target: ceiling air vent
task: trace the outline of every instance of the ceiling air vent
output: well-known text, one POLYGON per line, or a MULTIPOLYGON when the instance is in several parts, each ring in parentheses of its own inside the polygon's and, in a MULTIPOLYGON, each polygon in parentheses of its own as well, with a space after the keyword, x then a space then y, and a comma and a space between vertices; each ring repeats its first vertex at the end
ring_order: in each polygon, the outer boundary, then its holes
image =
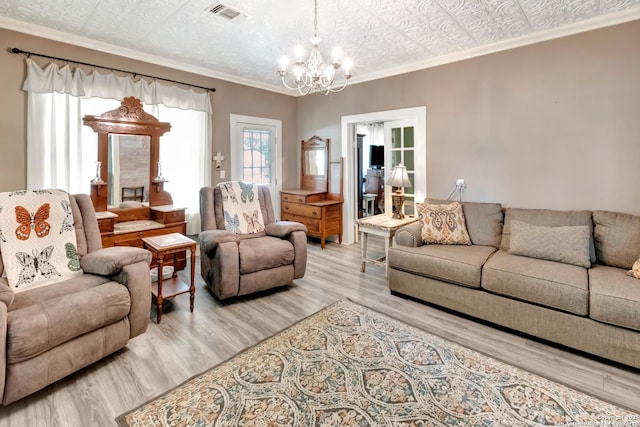
POLYGON ((236 10, 221 3, 217 2, 208 9, 209 12, 215 15, 220 16, 228 20, 233 20, 233 19, 243 15, 242 13, 236 10))

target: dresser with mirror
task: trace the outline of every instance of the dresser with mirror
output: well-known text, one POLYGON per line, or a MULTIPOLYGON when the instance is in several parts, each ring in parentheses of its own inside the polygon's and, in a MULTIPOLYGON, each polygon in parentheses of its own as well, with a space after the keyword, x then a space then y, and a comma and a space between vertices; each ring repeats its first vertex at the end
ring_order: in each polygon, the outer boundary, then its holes
MULTIPOLYGON (((160 159, 160 137, 171 129, 171 123, 163 122, 145 112, 140 101, 134 97, 125 97, 119 108, 106 112, 99 116, 88 115, 83 117, 83 123, 98 134, 98 152, 95 177, 91 182, 91 198, 95 208, 101 233, 103 247, 120 246, 130 246, 143 247, 142 238, 174 233, 186 234, 185 207, 174 207, 171 194, 164 190, 165 179, 162 174, 160 159)), ((183 269, 186 264, 186 253, 180 253, 177 258, 175 269, 183 269)))
POLYGON ((300 188, 296 189, 281 190, 281 212, 282 220, 300 222, 307 226, 307 235, 321 239, 321 248, 324 249, 326 237, 337 235, 340 242, 342 241, 342 213, 343 197, 342 188, 343 180, 342 171, 343 165, 342 158, 338 161, 331 161, 330 152, 330 140, 314 136, 308 140, 301 142, 301 167, 300 188))

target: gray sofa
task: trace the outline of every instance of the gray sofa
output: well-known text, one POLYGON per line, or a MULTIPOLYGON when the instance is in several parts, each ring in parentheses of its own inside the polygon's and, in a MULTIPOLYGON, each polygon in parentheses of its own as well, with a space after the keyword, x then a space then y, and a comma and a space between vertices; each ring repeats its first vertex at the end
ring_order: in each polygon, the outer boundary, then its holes
MULTIPOLYGON (((563 211, 502 208, 500 204, 463 202, 462 205, 472 245, 423 245, 420 232, 421 223, 417 222, 398 230, 394 245, 389 251, 389 287, 393 293, 408 296, 540 338, 640 369, 640 281, 626 274, 640 255, 640 217, 605 211, 563 211), (549 227, 587 225, 589 234, 587 261, 590 268, 510 253, 511 221, 549 227)), ((449 203, 427 199, 424 203, 449 203)))
POLYGON ((223 209, 223 198, 219 187, 203 187, 200 191, 201 232, 199 236, 201 255, 201 274, 207 286, 219 300, 253 293, 290 284, 295 279, 303 277, 306 271, 307 253, 307 243, 306 226, 301 223, 275 220, 269 188, 263 185, 257 185, 258 195, 264 221, 265 230, 254 234, 239 234, 226 230, 223 209))
MULTIPOLYGON (((0 375, 0 399, 3 405, 12 403, 124 347, 129 339, 146 331, 151 307, 150 252, 139 248, 127 247, 102 248, 100 233, 93 205, 88 195, 69 196, 81 265, 84 275, 50 285, 14 293, 9 286, 5 277, 0 277, 0 375)), ((5 270, 0 257, 0 274, 5 270)))

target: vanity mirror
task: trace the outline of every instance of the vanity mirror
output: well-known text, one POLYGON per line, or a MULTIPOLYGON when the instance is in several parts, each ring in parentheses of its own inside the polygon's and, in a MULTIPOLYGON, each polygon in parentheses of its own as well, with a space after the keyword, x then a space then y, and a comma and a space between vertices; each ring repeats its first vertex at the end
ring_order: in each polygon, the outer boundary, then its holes
MULTIPOLYGON (((144 186, 149 206, 166 205, 172 204, 171 195, 163 189, 164 180, 153 180, 158 176, 159 146, 159 138, 171 129, 171 124, 159 121, 153 116, 145 112, 142 105, 136 97, 125 97, 119 108, 106 112, 99 116, 86 115, 83 119, 83 123, 98 133, 98 161, 102 164, 100 181, 92 182, 91 197, 97 211, 107 211, 108 202, 120 199, 123 194, 123 187, 140 187, 140 184, 133 186, 123 185, 122 180, 127 178, 121 174, 117 177, 109 176, 119 166, 115 164, 110 155, 110 145, 113 154, 116 143, 109 144, 109 142, 126 138, 141 141, 136 137, 141 137, 148 142, 149 147, 147 161, 143 161, 144 154, 140 154, 137 161, 144 163, 144 169, 147 173, 144 186), (120 197, 113 197, 115 193, 119 193, 120 197), (116 188, 116 180, 119 184, 116 188)), ((125 188, 124 195, 128 194, 129 189, 125 188)), ((145 144, 139 142, 139 148, 145 144)), ((117 143, 117 150, 121 144, 117 143)))
MULTIPOLYGON (((82 122, 93 129, 98 135, 98 156, 96 164, 96 176, 91 182, 91 198, 95 208, 102 239, 103 247, 118 246, 143 246, 142 238, 174 233, 186 234, 185 208, 173 206, 172 196, 164 189, 165 179, 161 172, 159 138, 171 129, 171 124, 164 122, 145 112, 140 101, 134 97, 125 97, 119 108, 106 112, 99 116, 86 115, 82 122)), ((184 268, 186 254, 182 251, 173 262, 176 269, 184 268)))
POLYGON ((307 141, 302 141, 301 150, 301 164, 302 168, 301 175, 301 189, 305 190, 322 191, 327 191, 327 178, 329 146, 329 139, 324 140, 317 136, 314 136, 307 141))
POLYGON ((108 153, 108 173, 107 202, 108 206, 119 207, 125 206, 128 201, 148 203, 149 199, 150 155, 151 138, 146 135, 109 134, 108 153))

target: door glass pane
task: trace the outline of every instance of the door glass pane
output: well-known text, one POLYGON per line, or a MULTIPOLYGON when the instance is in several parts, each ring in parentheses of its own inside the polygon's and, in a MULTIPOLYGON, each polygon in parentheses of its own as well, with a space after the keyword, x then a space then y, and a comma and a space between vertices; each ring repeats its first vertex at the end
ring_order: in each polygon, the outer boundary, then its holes
POLYGON ((402 139, 401 128, 392 128, 391 131, 392 144, 392 148, 400 148, 402 143, 402 139))
POLYGON ((398 150, 394 150, 396 151, 392 151, 392 167, 394 167, 402 162, 402 157, 401 159, 402 153, 402 152, 398 150))
POLYGON ((405 150, 404 153, 404 164, 407 168, 409 172, 414 170, 414 151, 412 150, 405 150))
POLYGON ((251 129, 243 129, 242 138, 243 143, 242 154, 243 173, 242 178, 243 181, 258 184, 271 184, 271 154, 270 131, 251 129))
POLYGON ((404 132, 404 146, 405 148, 409 148, 414 147, 414 128, 412 127, 405 127, 407 128, 403 128, 404 132))

